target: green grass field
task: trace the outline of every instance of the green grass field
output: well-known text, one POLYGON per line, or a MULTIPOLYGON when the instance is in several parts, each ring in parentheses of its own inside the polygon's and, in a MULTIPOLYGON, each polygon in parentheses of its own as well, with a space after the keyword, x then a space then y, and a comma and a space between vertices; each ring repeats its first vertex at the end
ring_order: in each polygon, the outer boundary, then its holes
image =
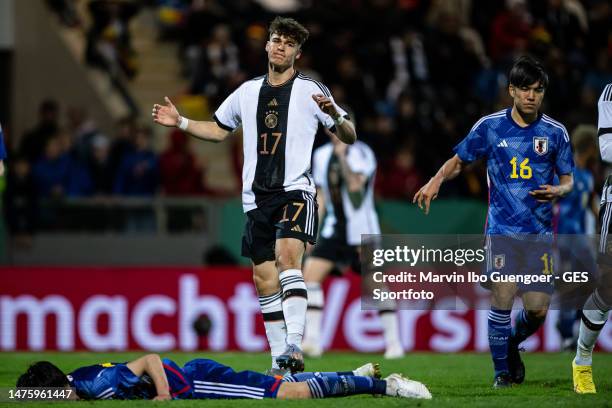
MULTIPOLYGON (((214 406, 219 407, 246 407, 282 404, 292 407, 335 407, 341 404, 350 404, 351 408, 378 406, 384 407, 407 406, 455 407, 460 406, 505 407, 522 408, 526 406, 548 407, 569 406, 612 406, 612 354, 596 353, 594 371, 598 395, 577 395, 572 391, 571 364, 572 355, 568 353, 539 354, 523 354, 528 371, 525 383, 507 390, 495 390, 491 389, 492 375, 491 362, 488 354, 441 354, 413 353, 401 360, 384 361, 380 355, 349 353, 330 353, 319 359, 311 359, 306 361, 308 371, 331 371, 352 369, 367 361, 379 361, 384 375, 393 372, 399 372, 425 383, 433 394, 433 400, 427 401, 361 396, 339 399, 296 401, 259 401, 245 400, 223 401, 175 401, 163 403, 178 407, 214 406)), ((141 354, 134 353, 0 353, 0 387, 14 387, 16 378, 32 362, 43 359, 50 360, 66 371, 85 365, 109 361, 128 361, 141 354)), ((263 371, 269 362, 269 355, 258 353, 205 353, 206 357, 215 359, 238 370, 247 369, 263 371)), ((99 401, 95 402, 54 402, 53 407, 89 406, 93 404, 106 407, 131 407, 150 406, 151 401, 99 401)), ((205 354, 177 353, 167 353, 162 356, 171 358, 180 364, 205 354)), ((4 406, 44 406, 49 403, 4 403, 4 406)))

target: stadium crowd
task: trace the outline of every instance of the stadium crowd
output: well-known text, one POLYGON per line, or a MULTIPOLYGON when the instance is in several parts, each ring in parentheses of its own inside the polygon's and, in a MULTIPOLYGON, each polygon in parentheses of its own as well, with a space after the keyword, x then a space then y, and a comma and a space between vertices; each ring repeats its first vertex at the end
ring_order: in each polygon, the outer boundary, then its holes
MULTIPOLYGON (((328 85, 338 104, 350 110, 357 124, 358 137, 372 147, 380 163, 375 191, 382 198, 408 200, 481 115, 510 105, 505 74, 516 56, 529 52, 543 62, 551 74, 544 112, 565 124, 570 132, 580 123, 596 124, 596 100, 606 83, 612 82, 612 4, 606 0, 516 0, 496 1, 474 0, 313 0, 309 2, 224 1, 214 0, 164 0, 136 2, 114 0, 105 3, 132 6, 120 27, 114 55, 128 59, 116 61, 126 77, 136 76, 137 56, 131 50, 128 19, 144 7, 153 7, 159 26, 159 41, 177 41, 183 72, 190 84, 185 93, 205 96, 213 108, 240 83, 265 71, 267 25, 279 11, 272 6, 289 5, 285 11, 304 23, 311 33, 297 68, 328 85)), ((182 132, 173 131, 167 151, 155 152, 151 144, 151 129, 134 117, 118 121, 114 135, 102 135, 83 109, 64 107, 51 100, 41 103, 38 123, 18 140, 17 151, 12 153, 5 201, 10 203, 15 196, 64 197, 107 195, 131 196, 176 195, 214 195, 219 193, 205 185, 205 166, 191 151, 182 132)), ((443 194, 485 198, 487 193, 483 164, 474 166, 460 178, 450 184, 443 194)), ((100 2, 92 1, 89 11, 103 15, 92 20, 86 59, 91 64, 100 63, 94 45, 103 40, 114 20, 96 8, 100 2)), ((49 1, 66 25, 83 24, 73 12, 75 0, 49 1)), ((588 165, 596 176, 596 191, 603 184, 601 162, 593 162, 588 165)), ((240 149, 234 149, 234 162, 240 162, 240 149)), ((321 131, 317 145, 328 139, 321 131)))

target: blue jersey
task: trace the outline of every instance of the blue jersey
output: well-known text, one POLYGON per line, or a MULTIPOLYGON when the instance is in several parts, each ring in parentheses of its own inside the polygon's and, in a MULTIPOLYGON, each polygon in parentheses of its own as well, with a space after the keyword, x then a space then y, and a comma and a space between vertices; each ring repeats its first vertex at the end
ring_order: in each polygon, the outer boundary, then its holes
POLYGON ((7 155, 7 154, 4 142, 4 137, 1 125, 0 126, 0 160, 2 160, 6 159, 7 155))
MULTIPOLYGON (((162 359, 163 367, 169 383, 171 396, 175 399, 223 399, 246 398, 252 399, 275 398, 282 380, 278 378, 251 371, 236 372, 232 369, 213 360, 205 359, 195 359, 188 362, 181 368, 175 363, 168 359, 162 359)), ((79 368, 68 375, 70 386, 75 388, 78 396, 83 399, 153 399, 157 394, 156 389, 150 377, 146 375, 139 377, 132 372, 125 363, 106 363, 79 368)))
POLYGON ((486 230, 486 234, 535 234, 552 233, 552 204, 538 202, 529 195, 530 191, 538 189, 540 185, 548 184, 552 185, 555 174, 563 175, 572 173, 574 165, 569 136, 564 126, 546 115, 540 114, 536 120, 525 128, 521 127, 511 118, 511 108, 481 118, 454 150, 462 161, 469 162, 486 157, 489 189, 489 205, 486 230))
POLYGON ((559 201, 559 209, 558 234, 586 234, 586 216, 589 206, 591 196, 594 189, 594 182, 593 177, 589 170, 580 168, 575 168, 574 173, 574 187, 571 193, 559 201))
MULTIPOLYGON (((77 395, 83 399, 153 399, 157 394, 156 389, 149 375, 138 376, 131 371, 125 363, 105 363, 80 368, 72 372, 67 376, 71 387, 75 388, 77 395)), ((172 361, 164 358, 162 362, 170 387, 170 393, 173 398, 189 398, 191 394, 191 384, 185 377, 181 368, 172 361)))

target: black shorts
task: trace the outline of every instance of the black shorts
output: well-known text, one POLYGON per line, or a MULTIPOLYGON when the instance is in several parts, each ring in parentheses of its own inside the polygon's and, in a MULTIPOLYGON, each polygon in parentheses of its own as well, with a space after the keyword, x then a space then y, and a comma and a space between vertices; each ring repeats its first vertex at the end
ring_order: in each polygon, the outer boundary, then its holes
POLYGON ((318 219, 316 198, 314 194, 297 190, 277 194, 258 204, 258 208, 252 210, 246 213, 247 217, 242 242, 242 255, 249 258, 256 264, 275 260, 275 243, 277 239, 286 238, 295 238, 305 242, 316 243, 316 235, 318 228, 318 219))
POLYGON ((340 269, 349 266, 356 273, 361 273, 361 267, 360 258, 358 250, 358 246, 349 245, 343 238, 332 237, 328 238, 320 238, 318 243, 314 248, 310 256, 328 260, 334 263, 335 267, 331 274, 342 274, 340 269))
POLYGON ((607 265, 612 267, 612 241, 610 237, 609 231, 612 224, 612 174, 606 180, 603 188, 598 221, 598 231, 600 232, 600 236, 598 248, 598 263, 602 265, 607 265))

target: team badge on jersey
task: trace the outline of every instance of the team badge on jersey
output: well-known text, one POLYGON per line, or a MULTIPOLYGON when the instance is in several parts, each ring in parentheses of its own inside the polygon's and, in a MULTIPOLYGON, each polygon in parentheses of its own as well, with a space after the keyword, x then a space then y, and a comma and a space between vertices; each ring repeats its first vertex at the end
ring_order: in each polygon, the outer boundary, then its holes
POLYGON ((272 129, 276 127, 278 122, 278 117, 276 113, 277 112, 271 111, 266 116, 264 120, 265 124, 268 128, 272 129))
POLYGON ((502 269, 505 265, 505 256, 504 254, 494 255, 494 266, 496 270, 502 269))
POLYGON ((535 152, 539 155, 545 155, 548 151, 548 138, 546 137, 534 137, 533 140, 533 148, 535 152))

